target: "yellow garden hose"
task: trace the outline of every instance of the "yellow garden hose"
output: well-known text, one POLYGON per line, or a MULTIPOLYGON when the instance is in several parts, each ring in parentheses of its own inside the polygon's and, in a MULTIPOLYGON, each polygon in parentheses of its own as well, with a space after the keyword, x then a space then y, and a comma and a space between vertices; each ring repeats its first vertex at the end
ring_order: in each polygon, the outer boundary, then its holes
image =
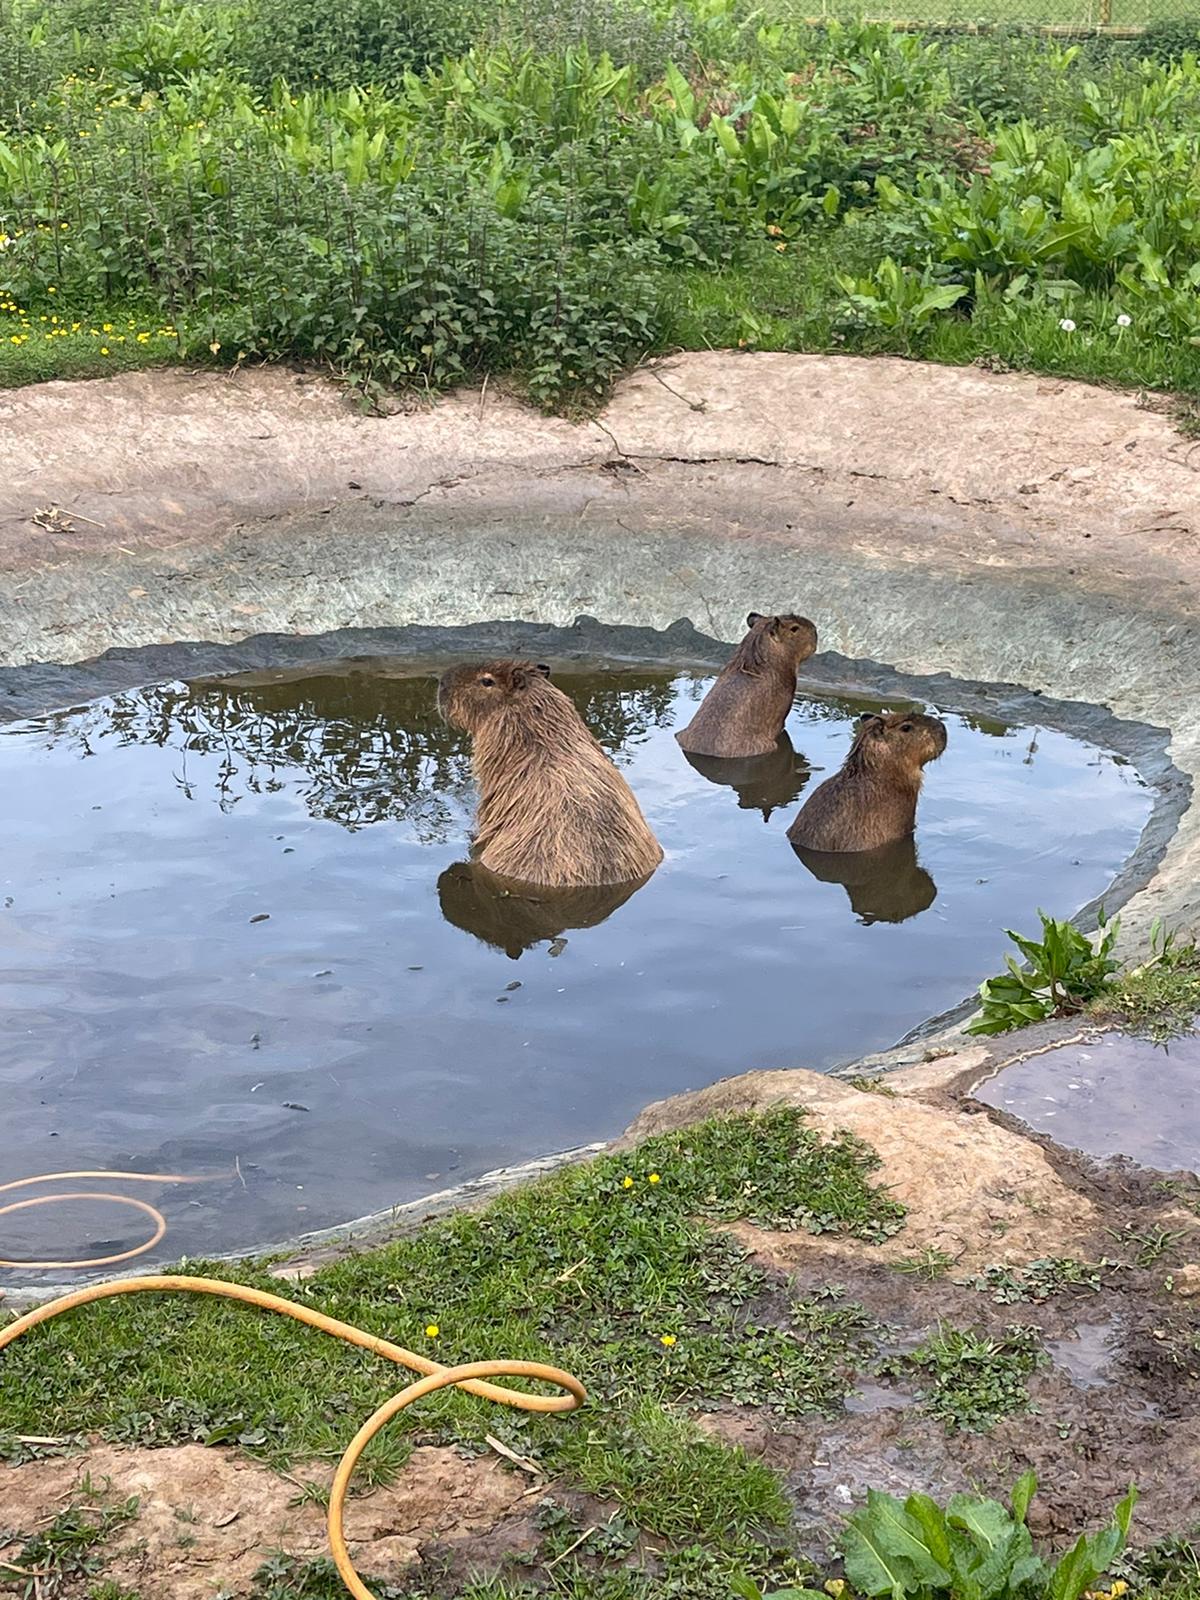
MULTIPOLYGON (((344 1585, 355 1600, 375 1600, 351 1562, 344 1533, 344 1509, 351 1478, 365 1447, 399 1412, 426 1395, 452 1385, 495 1402, 531 1412, 554 1413, 573 1411, 587 1399, 583 1385, 569 1373, 545 1363, 513 1360, 476 1362, 449 1367, 303 1305, 256 1289, 212 1279, 175 1276, 151 1276, 94 1285, 69 1294, 27 1313, 0 1331, 0 1351, 42 1323, 90 1302, 135 1293, 180 1291, 232 1299, 282 1314, 424 1375, 380 1406, 353 1437, 334 1474, 328 1510, 328 1535, 334 1561, 344 1585), (485 1381, 503 1376, 545 1381, 563 1391, 560 1395, 539 1395, 485 1381)), ((0 1210, 0 1214, 54 1199, 93 1198, 74 1194, 13 1203, 0 1210)), ((117 1176, 100 1173, 49 1175, 25 1183, 50 1181, 50 1177, 117 1176)), ((153 1241, 115 1260, 145 1252, 165 1233, 165 1221, 153 1241)), ((125 1203, 163 1218, 143 1202, 124 1199, 125 1203)), ((78 1266, 110 1264, 106 1261, 69 1263, 78 1266)), ((104 1194, 95 1198, 122 1201, 123 1197, 104 1194)), ((146 1177, 141 1174, 122 1174, 126 1177, 146 1177)))

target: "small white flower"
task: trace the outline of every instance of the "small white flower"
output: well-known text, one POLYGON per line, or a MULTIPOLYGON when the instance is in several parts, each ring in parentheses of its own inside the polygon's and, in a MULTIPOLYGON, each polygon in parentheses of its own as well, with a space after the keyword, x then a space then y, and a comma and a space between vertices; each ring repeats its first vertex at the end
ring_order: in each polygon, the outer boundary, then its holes
POLYGON ((1071 318, 1064 318, 1059 321, 1058 327, 1063 331, 1070 333, 1076 331, 1076 324, 1071 318))
POLYGON ((1123 328, 1131 326, 1132 320, 1129 315, 1123 313, 1117 316, 1116 321, 1118 327, 1123 328))

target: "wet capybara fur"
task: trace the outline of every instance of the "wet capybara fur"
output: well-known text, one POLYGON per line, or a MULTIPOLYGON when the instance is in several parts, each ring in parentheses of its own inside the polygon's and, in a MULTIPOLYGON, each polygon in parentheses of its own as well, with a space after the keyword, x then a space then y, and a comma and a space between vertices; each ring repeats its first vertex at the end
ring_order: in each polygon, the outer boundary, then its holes
POLYGON ((792 845, 823 852, 852 852, 872 850, 912 834, 925 765, 943 754, 947 740, 946 726, 937 718, 914 712, 863 716, 848 756, 840 771, 814 791, 787 830, 792 845))
POLYGON ((738 758, 720 758, 684 752, 689 765, 712 784, 733 789, 740 809, 759 811, 767 822, 773 811, 793 804, 813 774, 803 757, 798 757, 786 732, 781 734, 774 748, 767 755, 738 758))
POLYGON ((911 835, 872 850, 834 853, 810 850, 793 844, 796 855, 813 876, 823 882, 843 884, 852 910, 862 923, 869 925, 877 922, 900 923, 928 910, 938 895, 932 876, 919 863, 915 841, 911 835))
POLYGON ((798 667, 814 653, 817 645, 817 629, 808 619, 792 614, 766 616, 751 612, 747 619, 748 632, 704 699, 690 723, 675 736, 686 753, 731 759, 770 754, 783 729, 795 697, 798 667))
POLYGON ((615 884, 560 888, 542 887, 491 872, 478 861, 454 863, 440 874, 437 885, 441 913, 447 921, 515 960, 532 947, 558 938, 571 931, 596 927, 614 913, 644 885, 646 878, 615 884))
POLYGON ((472 735, 472 763, 479 794, 474 855, 488 870, 528 883, 552 887, 618 884, 647 878, 664 856, 629 786, 587 728, 571 700, 549 680, 549 668, 527 662, 506 660, 452 669, 441 677, 437 705, 448 723, 472 735))

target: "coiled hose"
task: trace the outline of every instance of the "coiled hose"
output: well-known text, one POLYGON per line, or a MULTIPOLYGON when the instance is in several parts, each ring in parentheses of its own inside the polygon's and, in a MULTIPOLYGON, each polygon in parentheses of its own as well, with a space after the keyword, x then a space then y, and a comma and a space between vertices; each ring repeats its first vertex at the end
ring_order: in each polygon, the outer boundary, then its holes
MULTIPOLYGON (((88 1286, 35 1309, 0 1330, 0 1352, 37 1326, 86 1304, 123 1295, 179 1291, 230 1299, 281 1314, 424 1375, 381 1405, 356 1433, 337 1467, 331 1487, 327 1523, 330 1548, 339 1575, 354 1600, 376 1600, 358 1574, 349 1554, 344 1533, 345 1504, 352 1475, 367 1444, 401 1411, 428 1394, 451 1385, 500 1404, 536 1413, 562 1413, 577 1409, 587 1398, 583 1385, 569 1373, 544 1363, 518 1360, 473 1362, 449 1367, 302 1304, 251 1288, 214 1279, 174 1276, 150 1276, 88 1286), (538 1395, 486 1381, 502 1377, 531 1379, 551 1384, 563 1392, 557 1395, 538 1395)), ((97 1267, 147 1252, 166 1234, 166 1223, 161 1213, 147 1203, 115 1194, 86 1192, 41 1197, 0 1206, 0 1216, 32 1206, 68 1200, 93 1199, 124 1204, 149 1214, 155 1222, 155 1237, 132 1251, 94 1260, 36 1263, 0 1260, 0 1267, 97 1267)), ((164 1182, 198 1181, 174 1176, 79 1172, 44 1175, 0 1187, 0 1193, 34 1184, 80 1178, 119 1178, 164 1182)))

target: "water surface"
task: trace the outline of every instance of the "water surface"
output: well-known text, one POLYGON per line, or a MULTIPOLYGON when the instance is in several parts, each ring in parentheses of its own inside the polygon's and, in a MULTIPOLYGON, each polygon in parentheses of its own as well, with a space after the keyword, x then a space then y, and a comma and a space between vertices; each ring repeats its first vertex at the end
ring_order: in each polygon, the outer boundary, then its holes
MULTIPOLYGON (((220 1175, 212 1185, 137 1193, 162 1205, 172 1225, 162 1257, 244 1248, 364 1214, 520 1159, 616 1134, 646 1102, 753 1067, 826 1067, 888 1044, 960 999, 1001 963, 1005 926, 1030 927, 1036 906, 1066 916, 1101 892, 1137 842, 1151 799, 1130 765, 1057 732, 974 723, 948 713, 949 751, 929 770, 916 844, 861 860, 797 859, 784 835, 803 793, 842 761, 861 702, 801 699, 788 725, 792 744, 750 772, 689 763, 673 740, 710 680, 630 671, 558 677, 631 782, 668 858, 644 888, 569 897, 503 897, 467 863, 473 797, 465 742, 435 716, 432 680, 343 667, 134 692, 0 733, 0 774, 9 840, 0 895, 0 1093, 3 1112, 0 1183, 41 1171, 96 1167, 220 1175)), ((131 1216, 84 1205, 6 1217, 0 1255, 85 1254, 145 1237, 131 1216)))

